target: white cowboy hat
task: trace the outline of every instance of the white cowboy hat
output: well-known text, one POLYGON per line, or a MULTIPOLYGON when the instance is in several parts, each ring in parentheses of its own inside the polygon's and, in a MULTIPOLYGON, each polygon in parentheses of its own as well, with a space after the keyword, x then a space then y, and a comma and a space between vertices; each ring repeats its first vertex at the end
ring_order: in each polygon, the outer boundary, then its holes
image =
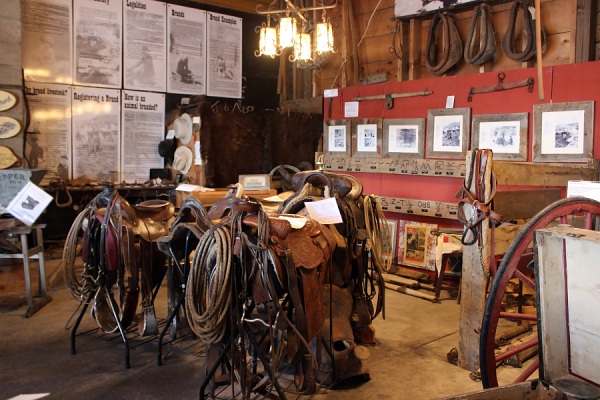
POLYGON ((179 171, 183 174, 187 173, 191 167, 193 159, 193 155, 191 149, 185 146, 179 146, 175 151, 174 159, 173 164, 173 168, 179 171))
POLYGON ((187 144, 190 142, 192 135, 192 120, 188 113, 184 113, 174 121, 174 125, 175 137, 179 139, 182 144, 187 144))

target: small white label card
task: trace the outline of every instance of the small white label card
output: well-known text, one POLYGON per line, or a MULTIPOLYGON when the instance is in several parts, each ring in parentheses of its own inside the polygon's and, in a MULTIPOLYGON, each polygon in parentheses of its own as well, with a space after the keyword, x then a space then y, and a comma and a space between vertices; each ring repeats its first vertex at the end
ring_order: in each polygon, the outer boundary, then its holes
POLYGON ((43 190, 31 182, 28 182, 19 192, 6 208, 12 215, 27 225, 30 226, 36 221, 39 216, 46 208, 53 198, 43 190))
POLYGON ((344 107, 344 117, 347 118, 354 117, 358 117, 359 113, 359 104, 358 100, 353 102, 345 102, 344 107))
POLYGON ((311 218, 322 224, 334 224, 343 222, 343 220, 338 207, 337 202, 335 198, 331 198, 327 199, 314 202, 305 202, 305 206, 307 209, 311 218))

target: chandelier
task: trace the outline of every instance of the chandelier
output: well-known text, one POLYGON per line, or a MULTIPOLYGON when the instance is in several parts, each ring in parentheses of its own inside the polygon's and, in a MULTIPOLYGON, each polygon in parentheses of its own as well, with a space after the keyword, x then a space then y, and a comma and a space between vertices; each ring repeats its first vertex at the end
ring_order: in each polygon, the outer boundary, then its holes
POLYGON ((283 50, 287 48, 293 48, 289 57, 291 62, 296 62, 299 67, 309 69, 319 67, 329 54, 335 51, 332 25, 325 11, 337 7, 337 0, 333 4, 325 5, 323 0, 313 0, 313 5, 309 7, 304 7, 304 0, 285 0, 286 9, 273 9, 277 0, 274 0, 269 6, 267 10, 263 10, 260 4, 256 7, 256 13, 267 16, 267 21, 256 28, 256 32, 259 33, 259 49, 254 52, 257 57, 264 55, 272 57, 281 55, 283 50), (321 11, 321 21, 317 22, 310 19, 309 12, 321 11), (277 27, 271 26, 271 20, 279 22, 277 27))

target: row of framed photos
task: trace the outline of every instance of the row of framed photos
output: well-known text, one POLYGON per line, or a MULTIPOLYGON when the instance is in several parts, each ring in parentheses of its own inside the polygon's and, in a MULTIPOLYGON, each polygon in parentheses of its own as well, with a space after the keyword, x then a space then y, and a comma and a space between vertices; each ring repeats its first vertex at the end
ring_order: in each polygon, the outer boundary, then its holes
MULTIPOLYGON (((464 159, 469 149, 492 149, 496 160, 528 161, 528 126, 529 116, 527 112, 521 113, 476 115, 471 119, 471 108, 429 109, 426 128, 425 118, 387 119, 375 118, 351 120, 331 120, 325 122, 324 150, 326 154, 350 157, 417 158, 464 159)), ((535 104, 533 110, 533 123, 534 129, 532 149, 534 162, 584 162, 592 158, 594 107, 594 101, 545 104, 535 104)))

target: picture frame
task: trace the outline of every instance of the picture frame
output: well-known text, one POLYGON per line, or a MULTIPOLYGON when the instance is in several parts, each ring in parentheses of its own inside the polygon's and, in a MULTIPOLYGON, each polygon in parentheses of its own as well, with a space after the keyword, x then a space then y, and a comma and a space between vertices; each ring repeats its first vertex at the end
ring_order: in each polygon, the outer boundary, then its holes
POLYGON ((448 109, 433 109, 428 111, 427 126, 427 145, 426 157, 431 158, 454 159, 465 159, 469 146, 470 118, 471 108, 450 108, 448 109))
POLYGON ((424 158, 425 138, 425 118, 407 118, 405 119, 383 119, 382 156, 385 158, 424 158))
POLYGON ((382 151, 382 118, 368 118, 366 119, 355 120, 352 137, 352 157, 381 157, 382 151))
POLYGON ((384 261, 391 260, 394 265, 397 261, 396 255, 397 241, 397 237, 398 221, 396 220, 386 219, 383 228, 387 227, 388 231, 389 243, 384 240, 383 242, 382 257, 384 261))
POLYGON ((239 182, 243 187, 245 191, 249 191, 270 190, 271 183, 271 179, 270 174, 254 174, 250 175, 239 175, 239 182))
POLYGON ((471 134, 471 149, 492 149, 494 160, 527 161, 528 141, 528 121, 529 113, 523 113, 498 114, 478 115, 473 116, 471 134))
POLYGON ((352 135, 352 125, 350 120, 330 120, 324 122, 324 153, 328 155, 346 156, 351 157, 352 143, 351 139, 352 135))
POLYGON ((584 101, 580 102, 571 102, 547 104, 534 104, 533 162, 585 162, 593 157, 593 135, 594 101, 584 101))

